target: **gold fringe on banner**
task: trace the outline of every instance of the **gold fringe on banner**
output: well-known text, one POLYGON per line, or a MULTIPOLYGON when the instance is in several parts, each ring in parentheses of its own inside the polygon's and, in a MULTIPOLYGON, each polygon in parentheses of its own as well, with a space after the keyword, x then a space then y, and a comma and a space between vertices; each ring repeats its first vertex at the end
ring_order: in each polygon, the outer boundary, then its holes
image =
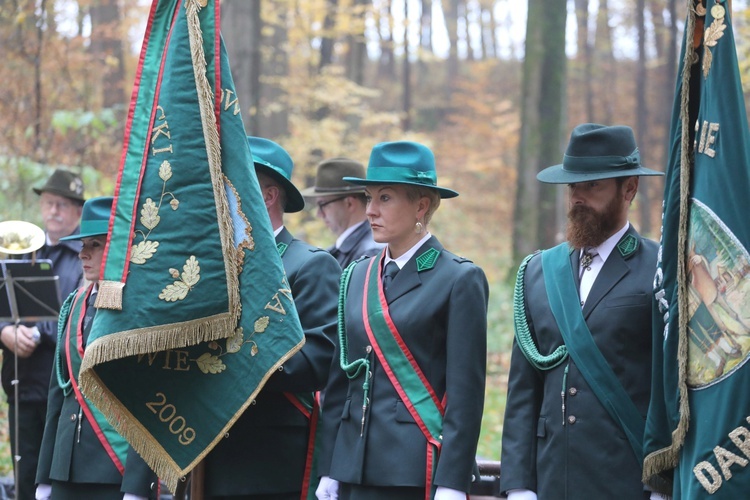
POLYGON ((81 371, 86 373, 86 377, 81 377, 81 389, 85 396, 103 413, 108 416, 108 420, 115 430, 126 439, 135 451, 140 455, 172 492, 176 490, 178 483, 203 460, 210 450, 220 441, 246 409, 255 399, 269 377, 304 345, 304 339, 268 369, 257 388, 217 435, 204 452, 197 456, 193 462, 186 467, 181 469, 161 446, 132 415, 126 407, 115 398, 102 382, 94 370, 88 370, 86 366, 82 366, 81 371), (113 414, 119 416, 112 419, 113 414))
POLYGON ((696 32, 696 14, 693 0, 688 0, 688 15, 685 29, 686 39, 681 79, 680 114, 681 121, 680 186, 680 197, 678 235, 677 276, 678 310, 679 319, 678 331, 670 333, 678 335, 678 354, 679 423, 672 433, 672 442, 670 446, 656 451, 645 457, 642 481, 658 491, 664 486, 664 480, 656 474, 677 467, 679 455, 689 428, 690 414, 687 383, 688 351, 687 327, 688 323, 688 304, 686 262, 689 214, 690 177, 693 165, 692 145, 690 138, 691 129, 689 108, 690 78, 695 56, 696 45, 689 37, 691 32, 695 38, 703 35, 696 32))
MULTIPOLYGON (((203 45, 203 37, 198 16, 201 6, 199 0, 187 0, 186 8, 188 31, 202 124, 212 182, 225 266, 228 292, 229 311, 235 322, 235 327, 239 320, 241 309, 239 290, 238 263, 235 257, 234 234, 232 221, 222 168, 221 151, 214 97, 206 72, 207 65, 203 45)), ((230 336, 234 329, 233 325, 226 336, 230 336)))
POLYGON ((125 283, 117 281, 100 281, 97 296, 95 302, 95 307, 99 308, 117 310, 122 310, 122 302, 123 290, 125 283))

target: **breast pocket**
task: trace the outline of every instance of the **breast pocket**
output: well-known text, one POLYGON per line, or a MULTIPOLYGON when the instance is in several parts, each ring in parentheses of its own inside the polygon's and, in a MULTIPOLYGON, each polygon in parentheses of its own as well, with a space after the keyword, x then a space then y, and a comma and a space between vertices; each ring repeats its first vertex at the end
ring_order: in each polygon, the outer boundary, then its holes
POLYGON ((402 401, 398 400, 395 404, 395 421, 401 423, 407 423, 416 424, 416 422, 410 413, 406 406, 402 401))
POLYGON ((638 294, 634 294, 611 297, 607 298, 605 303, 607 308, 615 309, 616 308, 641 307, 646 306, 651 302, 651 295, 646 293, 640 293, 638 294))

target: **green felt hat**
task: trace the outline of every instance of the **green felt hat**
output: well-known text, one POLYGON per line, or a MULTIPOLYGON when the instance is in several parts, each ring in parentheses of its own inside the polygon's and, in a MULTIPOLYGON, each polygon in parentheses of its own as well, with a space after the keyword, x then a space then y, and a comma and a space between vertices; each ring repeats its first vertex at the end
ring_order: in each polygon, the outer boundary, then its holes
POLYGON ((315 184, 301 191, 302 196, 311 198, 334 195, 345 195, 365 192, 363 186, 354 185, 343 180, 344 177, 350 177, 361 178, 365 176, 365 167, 359 162, 343 157, 328 159, 318 164, 316 174, 315 184))
POLYGON ((640 166, 640 156, 632 129, 626 126, 609 126, 587 123, 575 127, 571 134, 570 140, 563 158, 563 163, 546 168, 537 174, 537 179, 543 183, 566 184, 619 177, 664 175, 664 173, 640 166))
POLYGON ((85 200, 83 196, 84 192, 84 185, 80 176, 67 170, 61 169, 56 169, 41 188, 33 188, 34 192, 39 195, 43 192, 47 192, 68 198, 72 200, 80 202, 81 205, 85 200))
POLYGON ((282 185, 287 195, 287 201, 284 211, 288 213, 298 212, 304 209, 305 203, 301 194, 297 188, 292 184, 291 180, 293 168, 293 162, 289 154, 279 145, 273 141, 264 138, 248 136, 248 140, 251 152, 256 169, 260 169, 260 171, 269 175, 282 185))
POLYGON ((98 197, 87 200, 83 205, 80 228, 80 233, 66 237, 60 238, 61 241, 74 240, 79 240, 85 238, 109 234, 109 226, 110 214, 114 198, 110 196, 107 197, 98 197))
POLYGON ((426 187, 436 190, 442 198, 452 198, 459 195, 456 191, 437 185, 437 176, 434 156, 431 150, 425 146, 418 143, 407 141, 377 143, 371 153, 366 178, 344 177, 345 181, 358 185, 393 184, 402 184, 426 187))

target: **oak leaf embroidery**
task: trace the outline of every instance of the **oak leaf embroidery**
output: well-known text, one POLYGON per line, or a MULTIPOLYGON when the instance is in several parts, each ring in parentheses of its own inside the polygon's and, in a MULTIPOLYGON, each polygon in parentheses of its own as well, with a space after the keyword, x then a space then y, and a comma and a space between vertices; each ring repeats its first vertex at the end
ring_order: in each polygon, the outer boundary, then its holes
POLYGON ((186 262, 181 273, 175 269, 170 269, 170 273, 173 278, 178 280, 164 288, 160 294, 159 298, 168 302, 173 302, 184 299, 197 283, 200 279, 200 269, 199 264, 195 256, 191 256, 186 262))
POLYGON ((711 68, 713 57, 710 47, 713 47, 717 45, 718 41, 724 34, 724 30, 727 28, 723 18, 714 19, 710 26, 705 30, 704 39, 704 51, 702 67, 704 78, 707 78, 711 68))

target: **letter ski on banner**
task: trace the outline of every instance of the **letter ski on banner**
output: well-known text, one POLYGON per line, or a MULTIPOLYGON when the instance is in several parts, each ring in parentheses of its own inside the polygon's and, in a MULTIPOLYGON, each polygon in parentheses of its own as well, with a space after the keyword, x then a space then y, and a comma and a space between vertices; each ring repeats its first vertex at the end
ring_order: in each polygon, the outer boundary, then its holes
POLYGON ((746 222, 750 206, 750 139, 728 2, 724 0, 690 1, 672 121, 670 162, 667 169, 660 255, 655 282, 656 292, 653 387, 645 437, 644 480, 657 490, 673 495, 673 499, 742 498, 750 491, 750 432, 748 418, 750 411, 750 367, 747 362, 750 357, 750 225, 746 222))
POLYGON ((255 174, 224 45, 219 32, 219 1, 153 0, 130 107, 97 304, 97 310, 81 370, 81 388, 121 434, 171 488, 207 454, 253 400, 271 374, 305 342, 255 174))

